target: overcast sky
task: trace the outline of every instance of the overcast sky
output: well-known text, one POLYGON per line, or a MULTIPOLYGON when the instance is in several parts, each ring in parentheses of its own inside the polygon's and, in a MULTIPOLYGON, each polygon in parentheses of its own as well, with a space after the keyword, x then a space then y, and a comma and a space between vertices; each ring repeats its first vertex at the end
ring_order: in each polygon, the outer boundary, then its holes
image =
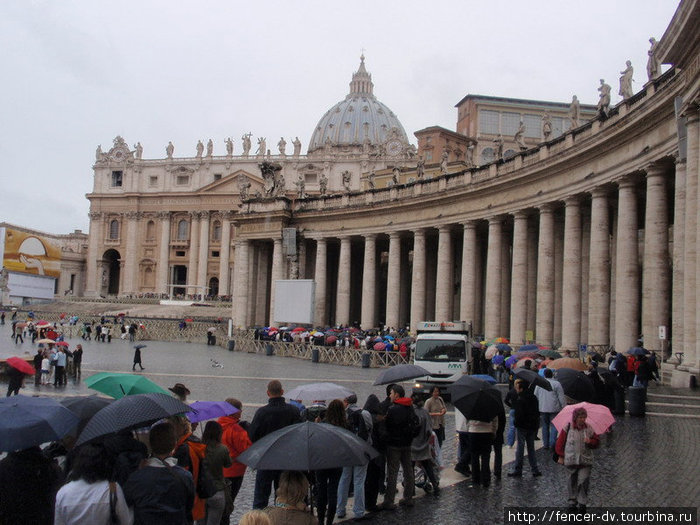
POLYGON ((427 2, 414 0, 294 1, 212 1, 204 2, 3 0, 0 4, 0 116, 0 155, 1 163, 0 220, 52 233, 87 232, 89 203, 84 195, 92 190, 92 165, 98 143, 107 152, 118 134, 131 145, 141 141, 145 158, 163 158, 168 140, 175 144, 175 156, 194 156, 196 140, 214 139, 214 154, 225 154, 224 138, 233 136, 236 154, 241 153, 240 136, 247 131, 266 138, 272 150, 282 135, 289 142, 298 134, 304 153, 314 128, 327 109, 344 98, 363 49, 368 70, 373 76, 375 95, 398 116, 412 141, 415 131, 434 124, 455 130, 456 104, 466 93, 568 102, 575 93, 583 103, 597 103, 599 78, 605 78, 617 94, 619 76, 629 58, 635 69, 635 92, 646 82, 646 64, 649 36, 660 39, 678 6, 676 0, 499 1, 463 0, 427 2))

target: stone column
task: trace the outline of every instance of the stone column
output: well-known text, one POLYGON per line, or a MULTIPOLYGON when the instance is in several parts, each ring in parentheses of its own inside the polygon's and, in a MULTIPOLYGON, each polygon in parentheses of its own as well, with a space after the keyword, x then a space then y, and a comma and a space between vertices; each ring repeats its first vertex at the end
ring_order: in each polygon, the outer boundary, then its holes
POLYGON ((350 320, 350 295, 351 273, 351 238, 343 235, 340 239, 340 244, 339 263, 337 281, 336 312, 335 324, 340 325, 348 325, 350 320))
POLYGON ((400 243, 401 241, 399 232, 390 232, 388 263, 387 290, 386 319, 385 324, 389 327, 398 328, 399 322, 400 281, 400 243))
POLYGON ((582 246, 581 239, 582 235, 580 201, 578 197, 570 197, 565 200, 564 244, 563 251, 562 300, 562 349, 567 350, 576 350, 581 340, 581 310, 582 246))
POLYGON ((606 191, 600 188, 592 190, 591 213, 589 288, 588 338, 587 345, 606 345, 610 344, 610 284, 611 278, 610 267, 611 263, 610 254, 610 216, 606 191))
POLYGON ((411 287, 411 297, 410 320, 411 330, 415 333, 418 323, 425 320, 426 271, 426 230, 422 228, 414 231, 413 258, 412 278, 411 287))
POLYGON ((233 302, 233 308, 232 317, 234 326, 238 328, 247 328, 248 289, 249 279, 248 255, 250 242, 247 240, 238 240, 235 245, 235 249, 233 302))
POLYGON ((86 260, 86 278, 85 297, 94 297, 98 296, 101 290, 101 276, 98 271, 98 254, 101 246, 104 242, 104 229, 103 214, 100 212, 89 212, 90 221, 88 245, 88 250, 86 260))
POLYGON ((362 288, 361 319, 361 330, 367 330, 376 326, 375 304, 376 294, 376 234, 366 234, 365 239, 363 267, 362 288))
POLYGON ((197 283, 197 276, 199 249, 199 219, 200 215, 199 212, 194 211, 189 213, 190 217, 190 231, 189 254, 187 278, 188 287, 186 291, 187 294, 194 294, 199 292, 195 287, 197 283))
POLYGON ((633 346, 638 346, 639 330, 638 318, 639 310, 639 302, 638 227, 635 182, 629 179, 624 179, 619 182, 618 199, 618 215, 617 226, 615 296, 615 347, 617 351, 622 352, 633 346))
POLYGON ((211 215, 209 211, 202 211, 200 215, 200 229, 199 244, 198 267, 197 282, 198 288, 197 293, 204 295, 208 295, 207 284, 209 245, 209 225, 211 215))
POLYGON ((450 227, 444 225, 439 228, 437 264, 436 298, 435 303, 436 321, 449 321, 453 320, 453 311, 452 307, 453 297, 453 262, 451 232, 450 227))
POLYGON ((504 335, 498 333, 500 326, 501 284, 502 272, 501 273, 502 239, 502 217, 490 217, 489 222, 486 277, 485 298, 484 334, 486 339, 491 339, 504 335))
POLYGON ((525 212, 519 211, 514 214, 513 243, 511 289, 510 328, 510 341, 515 344, 525 341, 525 333, 527 329, 527 287, 528 281, 527 276, 528 260, 527 256, 528 242, 528 218, 525 212))
POLYGON ((120 283, 120 294, 138 292, 138 248, 139 244, 138 227, 138 223, 141 213, 132 211, 124 213, 123 217, 126 221, 126 234, 123 239, 125 246, 124 262, 121 282, 120 283))
POLYGON ((160 221, 161 231, 159 250, 159 257, 156 274, 156 289, 159 294, 169 294, 170 290, 168 287, 169 282, 170 268, 169 264, 170 252, 170 233, 171 229, 170 212, 158 212, 157 217, 160 221))
POLYGON ((463 224, 463 246, 461 276, 460 305, 460 319, 469 322, 476 323, 475 315, 476 277, 476 267, 478 254, 476 236, 476 221, 468 221, 463 224))
POLYGON ((685 247, 690 260, 686 260, 685 274, 686 306, 685 311, 686 319, 691 322, 689 312, 695 312, 695 326, 686 333, 684 329, 684 354, 682 367, 697 368, 699 363, 698 354, 698 335, 700 331, 700 310, 698 310, 700 298, 696 288, 700 278, 700 267, 697 263, 697 242, 700 237, 698 230, 700 223, 699 217, 700 209, 698 202, 700 191, 698 187, 698 178, 700 174, 700 127, 697 100, 689 108, 686 122, 687 144, 686 177, 686 186, 688 190, 686 194, 686 218, 690 212, 694 218, 690 221, 693 230, 692 235, 689 229, 689 223, 686 221, 685 236, 685 247), (694 274, 691 279, 689 266, 693 268, 694 274), (688 249, 691 242, 693 249, 688 249), (690 289, 691 293, 687 294, 690 289))
POLYGON ((278 320, 274 318, 274 311, 276 287, 275 283, 279 280, 283 280, 287 278, 286 271, 286 263, 283 252, 282 238, 275 238, 273 248, 272 262, 270 300, 270 317, 269 321, 271 326, 278 326, 280 322, 287 320, 278 320))
POLYGON ((674 218, 673 231, 673 260, 672 291, 672 322, 671 335, 673 346, 677 348, 684 348, 684 342, 683 322, 684 314, 684 261, 685 227, 686 161, 677 158, 675 168, 674 218))
POLYGON ((669 287, 668 216, 666 183, 664 169, 653 165, 646 168, 646 176, 647 180, 644 245, 642 300, 642 330, 644 345, 646 349, 661 351, 662 345, 659 337, 659 326, 667 326, 669 317, 669 306, 670 302, 669 287))
POLYGON ((326 293, 327 283, 327 242, 325 238, 319 238, 315 240, 317 244, 315 266, 315 307, 314 324, 317 326, 325 326, 327 322, 326 293))
POLYGON ((548 345, 553 342, 554 302, 554 220, 553 207, 550 203, 540 207, 540 215, 537 272, 536 330, 535 337, 537 342, 548 345))
POLYGON ((220 211, 222 226, 221 234, 220 255, 219 280, 219 296, 223 296, 230 295, 230 262, 231 240, 231 211, 220 211))

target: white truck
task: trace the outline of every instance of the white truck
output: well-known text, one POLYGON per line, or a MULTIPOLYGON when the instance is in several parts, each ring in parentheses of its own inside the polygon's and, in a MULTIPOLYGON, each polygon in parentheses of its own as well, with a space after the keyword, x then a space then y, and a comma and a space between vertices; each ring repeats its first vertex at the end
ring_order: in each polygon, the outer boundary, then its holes
POLYGON ((439 386, 442 395, 446 393, 446 388, 464 374, 471 373, 472 355, 472 330, 471 323, 464 321, 440 322, 427 321, 418 323, 417 335, 413 357, 413 363, 422 367, 429 371, 430 375, 416 379, 413 392, 425 396, 429 396, 434 386, 439 386))

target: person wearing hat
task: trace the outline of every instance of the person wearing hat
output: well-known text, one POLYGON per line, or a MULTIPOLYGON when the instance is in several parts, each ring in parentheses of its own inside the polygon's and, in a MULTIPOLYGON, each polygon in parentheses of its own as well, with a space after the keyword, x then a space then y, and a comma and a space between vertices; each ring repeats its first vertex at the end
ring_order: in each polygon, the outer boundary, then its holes
POLYGON ((175 394, 178 399, 184 403, 188 402, 187 401, 187 396, 190 395, 190 391, 183 383, 177 383, 173 386, 168 389, 175 394))

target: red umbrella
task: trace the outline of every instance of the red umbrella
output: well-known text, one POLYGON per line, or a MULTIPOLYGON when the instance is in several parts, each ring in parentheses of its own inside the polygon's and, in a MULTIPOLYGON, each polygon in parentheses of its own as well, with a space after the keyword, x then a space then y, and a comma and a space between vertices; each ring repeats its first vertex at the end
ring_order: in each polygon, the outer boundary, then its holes
POLYGON ((28 363, 23 358, 12 356, 14 357, 7 358, 6 363, 10 366, 23 373, 26 374, 34 375, 36 372, 33 366, 28 363))
POLYGON ((57 346, 69 347, 69 343, 68 343, 64 341, 60 341, 56 343, 56 347, 57 346))
POLYGON ((193 322, 193 319, 191 318, 187 318, 183 321, 188 322, 193 322))
POLYGON ((378 342, 374 344, 374 350, 380 351, 385 350, 386 346, 385 344, 381 342, 378 342))
POLYGON ((296 327, 291 331, 294 332, 302 332, 306 330, 304 329, 306 328, 298 326, 300 327, 296 327))

